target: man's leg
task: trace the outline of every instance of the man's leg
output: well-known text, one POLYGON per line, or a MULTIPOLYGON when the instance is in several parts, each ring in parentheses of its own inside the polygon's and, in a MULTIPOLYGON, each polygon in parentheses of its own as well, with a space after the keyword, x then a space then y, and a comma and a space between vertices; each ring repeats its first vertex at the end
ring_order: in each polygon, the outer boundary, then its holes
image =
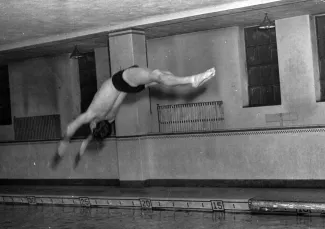
POLYGON ((190 84, 194 87, 198 87, 208 80, 215 76, 215 68, 212 68, 202 73, 190 76, 180 77, 181 76, 176 76, 170 72, 166 71, 154 70, 152 75, 151 73, 151 75, 155 81, 161 84, 168 86, 176 86, 181 85, 190 84))
POLYGON ((88 145, 93 139, 93 130, 96 128, 97 122, 94 120, 90 122, 90 126, 91 132, 86 139, 84 139, 81 145, 80 149, 75 158, 74 164, 74 168, 76 168, 78 165, 80 161, 82 156, 85 152, 88 145))
POLYGON ((127 93, 122 92, 117 98, 114 103, 111 110, 110 110, 106 116, 106 118, 109 122, 110 123, 114 122, 115 120, 115 118, 120 107, 127 94, 127 93))
MULTIPOLYGON (((115 101, 111 109, 107 115, 106 118, 109 122, 110 124, 114 121, 119 108, 127 94, 128 93, 120 93, 116 100, 115 101)), ((76 168, 80 161, 82 156, 85 152, 88 145, 93 139, 93 135, 91 134, 82 142, 79 153, 76 155, 75 159, 74 168, 76 168)), ((90 124, 90 128, 92 133, 95 128, 97 123, 94 121, 93 120, 90 124)))
POLYGON ((54 156, 51 166, 53 169, 57 167, 58 164, 61 160, 67 148, 71 138, 80 127, 84 124, 91 122, 91 121, 94 117, 94 114, 90 111, 88 111, 78 116, 74 121, 69 124, 67 128, 63 138, 59 143, 57 151, 54 156))
POLYGON ((93 139, 93 135, 91 134, 85 139, 84 139, 81 145, 80 150, 77 154, 75 158, 74 164, 74 168, 76 168, 78 165, 81 159, 81 158, 85 151, 88 145, 92 140, 93 139))
POLYGON ((196 88, 200 86, 205 82, 215 76, 215 68, 211 68, 204 72, 199 74, 188 76, 176 76, 168 71, 155 70, 151 70, 147 68, 129 68, 124 71, 122 76, 125 81, 131 86, 136 87, 140 85, 144 85, 147 87, 157 84, 161 84, 167 86, 172 86, 187 85, 189 84, 196 88))
POLYGON ((53 160, 52 165, 54 169, 61 160, 64 153, 68 145, 70 139, 74 134, 83 124, 90 123, 95 120, 100 120, 104 118, 115 102, 118 97, 120 92, 116 90, 112 83, 112 79, 107 79, 102 85, 95 95, 93 99, 86 112, 82 114, 75 120, 69 124, 63 139, 59 144, 58 149, 53 160))

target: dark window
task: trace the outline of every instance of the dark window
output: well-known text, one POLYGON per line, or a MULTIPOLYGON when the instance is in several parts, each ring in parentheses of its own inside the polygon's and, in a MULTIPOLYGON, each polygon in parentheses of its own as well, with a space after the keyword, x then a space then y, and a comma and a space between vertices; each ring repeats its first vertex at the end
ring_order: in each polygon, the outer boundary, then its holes
POLYGON ((7 65, 5 66, 1 66, 0 69, 0 125, 12 125, 11 110, 10 92, 9 77, 8 66, 7 65))
MULTIPOLYGON (((88 108, 93 99, 93 98, 97 91, 97 86, 96 67, 95 54, 94 52, 91 52, 83 54, 83 57, 78 59, 79 68, 80 90, 81 95, 80 96, 81 102, 80 107, 81 105, 81 113, 85 112, 88 108)), ((74 137, 78 138, 80 137, 84 137, 88 136, 91 132, 89 125, 90 124, 85 124, 75 133, 74 137)), ((115 135, 115 122, 111 124, 112 130, 112 131, 111 135, 115 135)))
POLYGON ((279 80, 278 59, 277 53, 276 34, 275 29, 261 30, 256 27, 252 27, 248 28, 245 28, 246 61, 247 63, 248 81, 249 107, 260 106, 277 105, 281 104, 280 84, 279 80))
POLYGON ((318 48, 319 64, 319 68, 320 76, 319 80, 320 84, 320 101, 325 101, 325 16, 318 16, 320 17, 316 17, 316 24, 317 38, 318 48))
MULTIPOLYGON (((79 70, 80 90, 80 96, 81 104, 80 102, 81 109, 81 113, 85 112, 88 108, 97 90, 96 68, 95 57, 94 52, 88 52, 90 53, 85 53, 83 57, 78 59, 79 70)), ((90 133, 90 129, 89 124, 85 124, 76 132, 75 137, 85 137, 89 135, 90 133)))

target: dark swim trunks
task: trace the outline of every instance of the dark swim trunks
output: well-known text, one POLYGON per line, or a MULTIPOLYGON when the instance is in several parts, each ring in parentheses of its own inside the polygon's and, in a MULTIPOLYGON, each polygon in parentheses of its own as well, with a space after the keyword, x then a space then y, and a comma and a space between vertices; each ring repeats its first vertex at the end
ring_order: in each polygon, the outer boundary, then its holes
MULTIPOLYGON (((112 78, 112 82, 115 88, 119 91, 127 93, 136 93, 140 92, 145 89, 145 85, 140 85, 136 87, 131 86, 122 78, 123 73, 126 69, 125 70, 121 70, 113 75, 112 78)), ((137 68, 140 66, 135 65, 130 67, 128 68, 137 68)))

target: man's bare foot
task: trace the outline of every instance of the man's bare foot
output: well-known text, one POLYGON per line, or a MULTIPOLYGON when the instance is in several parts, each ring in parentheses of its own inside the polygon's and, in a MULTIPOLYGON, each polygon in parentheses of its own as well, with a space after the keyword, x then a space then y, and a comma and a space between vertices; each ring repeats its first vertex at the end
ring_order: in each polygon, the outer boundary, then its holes
POLYGON ((57 151, 58 155, 62 157, 63 157, 63 156, 65 152, 68 147, 69 143, 69 141, 68 141, 64 139, 60 141, 59 144, 57 151))
POLYGON ((51 169, 55 170, 58 166, 60 162, 61 162, 63 157, 62 157, 56 152, 53 157, 51 163, 50 161, 50 165, 51 169))
POLYGON ((62 160, 64 154, 68 146, 69 142, 68 140, 64 139, 60 141, 56 152, 55 153, 53 157, 50 165, 52 169, 56 169, 58 165, 62 160))
POLYGON ((215 68, 212 68, 203 73, 193 76, 193 79, 192 86, 195 87, 195 88, 200 86, 210 79, 214 76, 215 76, 215 68))
POLYGON ((76 157, 75 158, 74 164, 74 168, 75 170, 78 166, 81 159, 81 157, 80 153, 77 153, 76 157))

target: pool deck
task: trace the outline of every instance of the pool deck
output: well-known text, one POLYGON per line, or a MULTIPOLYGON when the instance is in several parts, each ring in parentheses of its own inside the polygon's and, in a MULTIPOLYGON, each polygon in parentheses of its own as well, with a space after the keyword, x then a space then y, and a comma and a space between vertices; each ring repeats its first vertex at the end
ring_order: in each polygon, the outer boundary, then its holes
POLYGON ((325 212, 325 189, 280 189, 258 188, 208 188, 204 187, 192 188, 165 187, 129 188, 94 186, 0 186, 0 204, 54 205, 84 207, 134 208, 160 210, 213 211, 238 212, 246 213, 281 214, 294 214, 323 215, 325 212))

